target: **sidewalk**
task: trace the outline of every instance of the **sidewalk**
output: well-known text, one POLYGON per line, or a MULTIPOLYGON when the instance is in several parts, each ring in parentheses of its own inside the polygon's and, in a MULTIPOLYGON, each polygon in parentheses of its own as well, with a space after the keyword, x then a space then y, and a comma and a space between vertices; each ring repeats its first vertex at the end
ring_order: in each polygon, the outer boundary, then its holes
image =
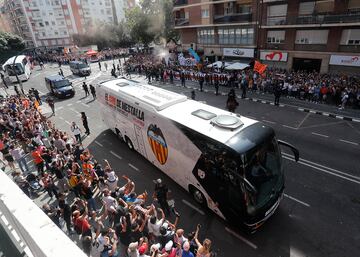
MULTIPOLYGON (((316 114, 349 121, 360 122, 360 110, 354 109, 349 109, 339 110, 337 106, 310 102, 294 98, 290 98, 283 96, 280 99, 280 106, 286 106, 297 109, 304 112, 310 112, 316 114)), ((272 94, 247 91, 247 100, 269 104, 273 105, 274 100, 274 96, 272 94)), ((186 87, 192 89, 199 91, 199 83, 192 81, 186 81, 186 87)), ((231 89, 223 86, 219 86, 219 95, 227 95, 230 90, 231 89)), ((205 86, 204 84, 203 91, 206 93, 210 93, 215 94, 215 90, 214 86, 205 86)), ((181 88, 180 81, 175 80, 173 85, 181 88)), ((153 81, 151 85, 163 85, 160 81, 153 81)), ((237 88, 235 90, 238 96, 241 95, 241 90, 237 88)), ((165 85, 171 85, 168 81, 165 85)))

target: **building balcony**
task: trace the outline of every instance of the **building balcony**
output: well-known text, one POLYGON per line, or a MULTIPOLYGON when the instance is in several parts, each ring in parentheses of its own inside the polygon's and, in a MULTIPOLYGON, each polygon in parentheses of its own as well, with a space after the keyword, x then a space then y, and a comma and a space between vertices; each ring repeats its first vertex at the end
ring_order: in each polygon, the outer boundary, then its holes
POLYGON ((214 23, 218 24, 221 23, 225 23, 244 22, 251 22, 252 20, 252 14, 250 13, 232 13, 234 14, 218 15, 214 15, 214 23))
POLYGON ((178 6, 187 5, 188 4, 188 0, 175 0, 174 2, 174 6, 178 6))
POLYGON ((314 15, 304 16, 290 17, 282 16, 272 17, 268 17, 266 24, 268 26, 294 25, 298 25, 329 24, 333 24, 356 23, 360 23, 360 12, 355 13, 349 13, 337 15, 314 15))
POLYGON ((360 51, 360 45, 340 45, 339 47, 339 51, 342 52, 346 52, 359 53, 360 51))
POLYGON ((187 18, 175 18, 175 26, 184 26, 189 25, 189 19, 187 18))

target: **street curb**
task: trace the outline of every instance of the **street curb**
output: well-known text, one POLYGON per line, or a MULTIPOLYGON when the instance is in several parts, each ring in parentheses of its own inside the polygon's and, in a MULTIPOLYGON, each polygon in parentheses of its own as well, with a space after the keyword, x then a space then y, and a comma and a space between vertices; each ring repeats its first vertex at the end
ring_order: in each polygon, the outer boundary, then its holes
POLYGON ((352 118, 354 117, 343 116, 331 113, 319 111, 310 109, 302 108, 298 108, 299 111, 310 113, 316 114, 333 118, 349 121, 358 122, 360 123, 360 120, 358 119, 352 118))
MULTIPOLYGON (((360 123, 360 119, 353 118, 353 117, 337 115, 337 114, 326 112, 311 109, 303 108, 297 108, 297 110, 304 112, 311 113, 338 119, 360 123)), ((243 100, 246 100, 264 104, 268 104, 274 106, 274 102, 266 100, 263 100, 255 98, 246 98, 243 100)), ((198 91, 200 91, 200 89, 196 87, 189 86, 185 87, 191 89, 198 91)), ((173 84, 169 83, 165 83, 165 85, 170 85, 178 87, 181 87, 181 85, 173 84)), ((215 93, 214 91, 206 89, 202 91, 206 93, 212 92, 210 93, 215 93)), ((228 94, 227 93, 219 91, 219 95, 225 96, 228 94)), ((285 104, 280 104, 279 107, 284 107, 287 105, 285 104)), ((242 98, 238 96, 237 98, 241 99, 242 98)))

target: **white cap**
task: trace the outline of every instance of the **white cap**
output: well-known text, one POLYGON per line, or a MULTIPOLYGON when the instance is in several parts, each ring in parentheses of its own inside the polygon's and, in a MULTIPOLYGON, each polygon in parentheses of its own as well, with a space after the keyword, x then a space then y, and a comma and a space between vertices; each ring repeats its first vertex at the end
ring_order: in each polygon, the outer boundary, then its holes
POLYGON ((173 245, 173 241, 171 240, 167 243, 166 243, 165 247, 165 251, 170 251, 172 249, 173 245))
POLYGON ((161 184, 162 182, 163 181, 159 178, 155 180, 152 181, 157 184, 161 184))

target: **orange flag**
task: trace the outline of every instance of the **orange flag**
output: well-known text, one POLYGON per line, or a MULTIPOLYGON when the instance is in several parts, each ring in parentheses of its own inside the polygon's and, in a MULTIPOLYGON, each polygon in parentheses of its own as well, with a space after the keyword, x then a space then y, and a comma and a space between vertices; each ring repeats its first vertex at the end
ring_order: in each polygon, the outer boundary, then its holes
POLYGON ((263 74, 265 71, 267 67, 267 65, 263 64, 258 61, 255 61, 254 67, 254 71, 256 71, 260 74, 263 74))

